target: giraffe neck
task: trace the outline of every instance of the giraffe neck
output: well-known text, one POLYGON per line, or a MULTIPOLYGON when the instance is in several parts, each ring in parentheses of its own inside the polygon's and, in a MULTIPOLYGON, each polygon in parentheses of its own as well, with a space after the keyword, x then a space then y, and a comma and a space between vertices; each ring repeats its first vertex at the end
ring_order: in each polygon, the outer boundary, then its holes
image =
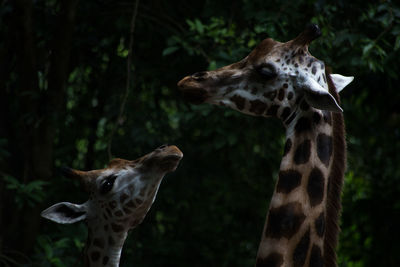
POLYGON ((343 176, 345 147, 338 144, 338 140, 344 144, 343 119, 341 114, 311 109, 307 111, 299 111, 287 127, 286 142, 278 180, 271 201, 269 210, 257 256, 256 266, 336 266, 336 256, 334 250, 336 246, 338 228, 337 224, 340 207, 340 195, 343 176))
POLYGON ((109 225, 100 225, 98 224, 94 226, 89 226, 88 233, 88 237, 84 252, 84 257, 85 267, 101 267, 99 266, 117 267, 119 266, 120 258, 123 245, 127 236, 127 232, 112 233, 109 225))
MULTIPOLYGON (((114 200, 107 205, 113 208, 111 210, 105 207, 105 211, 97 212, 103 215, 93 217, 88 222, 88 237, 84 252, 85 256, 84 261, 86 267, 98 267, 102 266, 113 267, 118 267, 119 265, 122 248, 128 233, 128 230, 133 229, 142 222, 155 199, 161 180, 160 180, 155 183, 149 183, 149 186, 143 186, 140 190, 139 196, 127 202, 124 208, 114 200), (124 214, 129 208, 133 208, 136 210, 130 216, 123 218, 124 214), (111 222, 107 221, 113 214, 121 218, 111 222)), ((103 210, 95 205, 91 206, 91 210, 103 210)))

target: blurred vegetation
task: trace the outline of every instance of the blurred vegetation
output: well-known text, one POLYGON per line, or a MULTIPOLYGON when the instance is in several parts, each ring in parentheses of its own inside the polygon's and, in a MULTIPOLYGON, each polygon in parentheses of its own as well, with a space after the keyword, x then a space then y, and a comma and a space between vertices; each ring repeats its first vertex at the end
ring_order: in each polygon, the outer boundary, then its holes
POLYGON ((325 62, 337 73, 356 76, 355 81, 341 93, 347 130, 348 162, 343 198, 342 230, 338 252, 340 266, 399 266, 400 210, 400 94, 398 89, 400 66, 400 4, 395 1, 344 1, 309 0, 291 1, 265 0, 217 1, 152 0, 140 2, 134 35, 132 66, 132 81, 125 111, 117 123, 117 118, 125 91, 130 25, 134 3, 126 0, 109 1, 3 0, 0 4, 0 173, 0 266, 75 266, 86 238, 85 224, 57 225, 39 218, 41 210, 58 201, 84 202, 87 196, 78 190, 78 184, 60 177, 55 170, 63 165, 86 170, 103 167, 108 161, 107 147, 112 129, 118 123, 112 142, 112 155, 133 160, 164 143, 177 144, 186 155, 177 170, 165 178, 155 203, 143 224, 131 233, 124 247, 121 266, 229 266, 252 266, 254 261, 270 198, 277 175, 284 139, 284 131, 279 121, 246 116, 227 109, 205 105, 194 106, 183 101, 175 85, 183 76, 202 70, 216 68, 243 58, 264 38, 269 37, 285 42, 296 36, 310 21, 319 24, 324 34, 310 48, 312 54, 325 62))

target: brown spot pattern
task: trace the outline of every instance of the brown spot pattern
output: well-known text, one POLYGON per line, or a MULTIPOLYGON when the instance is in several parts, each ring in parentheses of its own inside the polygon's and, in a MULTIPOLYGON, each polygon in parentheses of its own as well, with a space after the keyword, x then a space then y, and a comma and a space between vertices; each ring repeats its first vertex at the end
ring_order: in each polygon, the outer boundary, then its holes
POLYGON ((316 68, 315 64, 312 68, 312 74, 315 75, 316 73, 316 68))
POLYGON ((234 102, 237 108, 237 109, 242 110, 243 110, 245 102, 245 99, 242 97, 238 95, 233 95, 235 96, 231 97, 231 101, 234 102))
POLYGON ((310 229, 308 229, 299 242, 296 246, 296 247, 293 254, 293 266, 296 267, 301 267, 304 265, 306 258, 309 246, 310 246, 310 229))
POLYGON ((321 120, 321 116, 318 112, 314 112, 312 117, 313 119, 314 124, 319 124, 320 120, 321 120))
POLYGON ((103 257, 102 263, 103 265, 107 265, 108 261, 109 261, 109 257, 108 256, 104 256, 106 257, 103 257))
POLYGON ((305 117, 301 117, 297 122, 295 126, 295 128, 296 134, 300 134, 304 132, 311 131, 312 128, 310 119, 309 119, 305 117))
POLYGON ((295 188, 299 186, 301 182, 301 177, 302 177, 301 173, 295 170, 288 170, 284 171, 280 171, 279 174, 279 178, 277 184, 277 192, 282 193, 288 194, 289 193, 295 188))
POLYGON ((324 266, 321 249, 316 245, 314 244, 312 247, 311 251, 310 260, 310 267, 322 267, 324 266))
POLYGON ((95 251, 91 253, 90 256, 92 262, 95 262, 99 260, 100 256, 100 252, 99 251, 95 251))
POLYGON ((111 227, 114 232, 122 232, 124 230, 123 226, 113 223, 111 223, 111 227))
POLYGON ((314 167, 309 176, 307 187, 307 192, 309 196, 311 206, 313 207, 321 203, 323 199, 324 193, 324 186, 325 182, 323 174, 319 168, 315 167, 314 167))
POLYGON ((278 100, 281 101, 284 99, 285 93, 284 89, 281 88, 278 92, 278 100))
POLYGON ((123 193, 120 197, 120 203, 124 203, 124 202, 129 196, 128 195, 124 193, 124 195, 123 193))
POLYGON ((117 206, 117 202, 114 200, 110 202, 109 201, 109 206, 112 210, 113 209, 117 206))
POLYGON ((128 214, 132 212, 131 210, 126 207, 124 207, 123 210, 125 214, 128 214))
POLYGON ((283 258, 282 254, 281 254, 274 252, 265 257, 266 258, 258 258, 256 262, 256 267, 278 267, 282 266, 283 262, 283 258))
POLYGON ((325 230, 325 217, 324 212, 321 212, 321 213, 315 221, 315 227, 317 235, 322 238, 324 234, 325 230))
POLYGON ((322 163, 323 163, 328 167, 333 150, 333 144, 332 137, 322 133, 317 136, 317 152, 318 156, 322 163))
POLYGON ((330 126, 332 123, 331 112, 327 111, 324 111, 323 114, 324 120, 326 124, 327 122, 330 126))
POLYGON ((274 238, 278 238, 285 237, 289 239, 296 233, 302 224, 305 218, 305 216, 302 210, 301 204, 297 202, 292 202, 277 208, 272 208, 269 212, 267 226, 265 234, 266 237, 274 238))
POLYGON ((271 116, 276 116, 279 106, 277 105, 272 105, 267 111, 266 115, 271 116))
POLYGON ((258 115, 260 115, 264 112, 267 107, 267 105, 263 102, 259 100, 252 100, 254 101, 250 101, 250 109, 249 111, 254 113, 258 115))
POLYGON ((128 207, 132 208, 136 208, 137 205, 134 200, 129 201, 126 205, 128 207))
POLYGON ((100 238, 95 238, 93 241, 93 246, 99 247, 100 248, 104 248, 104 240, 100 238))
POLYGON ((308 162, 311 154, 311 141, 308 139, 307 139, 298 145, 294 154, 293 159, 295 163, 295 164, 300 165, 298 164, 303 164, 308 162))

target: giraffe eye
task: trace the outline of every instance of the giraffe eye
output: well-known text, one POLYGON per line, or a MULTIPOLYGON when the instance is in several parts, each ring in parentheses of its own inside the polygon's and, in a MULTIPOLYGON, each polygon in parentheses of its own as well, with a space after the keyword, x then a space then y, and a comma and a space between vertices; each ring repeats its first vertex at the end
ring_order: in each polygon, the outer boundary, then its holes
POLYGON ((114 182, 117 177, 116 175, 110 175, 102 181, 100 188, 100 194, 104 195, 104 194, 108 193, 112 189, 114 182))
POLYGON ((269 80, 275 78, 277 75, 275 68, 272 64, 263 64, 259 66, 256 69, 260 76, 262 76, 264 79, 269 80))

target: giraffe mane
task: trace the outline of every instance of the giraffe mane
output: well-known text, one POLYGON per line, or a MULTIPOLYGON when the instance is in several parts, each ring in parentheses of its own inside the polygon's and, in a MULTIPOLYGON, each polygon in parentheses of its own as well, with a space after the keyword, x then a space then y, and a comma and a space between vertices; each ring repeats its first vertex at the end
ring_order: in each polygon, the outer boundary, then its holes
MULTIPOLYGON (((326 230, 324 240, 324 266, 337 266, 336 261, 336 248, 338 241, 338 235, 340 231, 339 220, 341 212, 341 195, 346 165, 346 153, 345 128, 343 114, 338 112, 332 112, 333 130, 333 157, 331 171, 328 178, 328 188, 326 208, 326 230)), ((327 69, 326 74, 329 88, 329 92, 333 95, 337 102, 340 103, 340 98, 330 76, 331 71, 327 69)))

